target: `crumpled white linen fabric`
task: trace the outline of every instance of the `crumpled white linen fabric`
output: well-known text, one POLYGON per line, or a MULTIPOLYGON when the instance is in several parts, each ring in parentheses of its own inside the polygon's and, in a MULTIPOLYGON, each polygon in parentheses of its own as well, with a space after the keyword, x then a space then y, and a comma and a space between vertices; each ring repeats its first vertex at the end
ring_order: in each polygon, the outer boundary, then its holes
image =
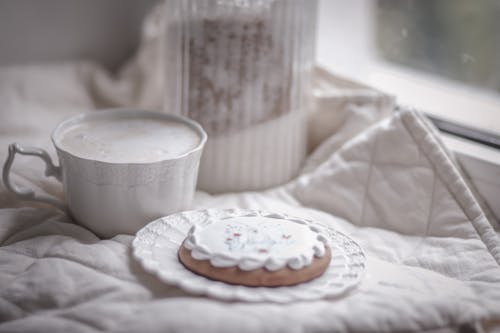
MULTIPOLYGON (((232 207, 273 210, 319 220, 348 234, 362 245, 368 256, 367 274, 360 287, 341 299, 287 304, 227 302, 192 295, 162 283, 155 277, 144 272, 131 256, 132 235, 120 235, 108 240, 100 240, 90 231, 74 223, 65 215, 48 207, 20 202, 0 185, 0 332, 225 332, 436 331, 451 332, 480 322, 487 325, 500 319, 500 242, 488 220, 435 131, 419 113, 407 109, 389 116, 389 101, 383 99, 383 107, 376 103, 359 104, 359 100, 348 101, 343 125, 312 154, 300 176, 284 186, 266 191, 211 196, 198 191, 192 208, 228 208, 232 207)), ((144 87, 157 87, 153 80, 145 79, 152 69, 146 65, 155 45, 151 40, 116 80, 95 64, 73 63, 0 69, 0 161, 5 160, 7 144, 14 141, 46 148, 55 156, 49 137, 50 132, 60 120, 72 115, 104 106, 125 105, 158 108, 160 101, 153 91, 144 87)), ((20 185, 33 187, 41 192, 62 198, 60 183, 42 176, 43 166, 39 160, 22 157, 15 161, 15 179, 20 185)), ((326 119, 339 110, 333 99, 330 103, 320 95, 321 111, 316 120, 326 119)))
MULTIPOLYGON (((462 324, 500 318, 500 248, 497 236, 435 133, 418 113, 406 111, 381 121, 342 144, 323 160, 309 163, 309 170, 285 186, 268 191, 212 196, 198 192, 192 208, 233 207, 275 210, 319 220, 332 225, 360 242, 368 254, 367 276, 359 288, 342 299, 295 303, 286 305, 233 303, 191 296, 178 289, 164 284, 142 270, 129 254, 133 236, 121 235, 108 240, 101 240, 84 228, 73 223, 63 214, 46 207, 27 207, 1 188, 0 215, 0 332, 77 332, 81 331, 150 332, 170 331, 174 332, 341 331, 399 331, 454 330, 462 324)), ((61 118, 94 107, 84 80, 98 68, 85 64, 67 65, 44 68, 25 68, 0 70, 0 99, 9 102, 10 107, 3 111, 0 129, 0 144, 4 147, 11 141, 31 143, 50 148, 48 133, 61 118)), ((61 197, 60 186, 53 180, 41 177, 41 164, 29 158, 16 161, 16 180, 50 194, 61 197)), ((328 150, 332 137, 319 150, 328 150)), ((0 154, 2 161, 6 156, 4 148, 0 154)))

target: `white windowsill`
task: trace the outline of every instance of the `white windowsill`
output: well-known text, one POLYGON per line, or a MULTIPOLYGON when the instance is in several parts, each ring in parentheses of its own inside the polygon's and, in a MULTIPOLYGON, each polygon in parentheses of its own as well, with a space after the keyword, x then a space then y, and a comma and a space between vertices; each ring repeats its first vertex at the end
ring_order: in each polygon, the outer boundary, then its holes
POLYGON ((318 64, 335 73, 351 78, 395 96, 398 104, 413 106, 432 115, 472 127, 500 134, 500 98, 491 93, 413 70, 393 65, 381 63, 367 63, 360 65, 356 71, 343 70, 336 67, 333 63, 323 60, 318 64))

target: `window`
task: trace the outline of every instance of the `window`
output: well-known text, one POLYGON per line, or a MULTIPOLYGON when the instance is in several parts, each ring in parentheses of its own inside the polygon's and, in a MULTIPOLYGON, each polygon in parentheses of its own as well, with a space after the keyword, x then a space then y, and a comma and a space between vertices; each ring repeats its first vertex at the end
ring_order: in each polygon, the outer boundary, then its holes
POLYGON ((475 1, 463 0, 417 1, 404 1, 378 0, 376 10, 376 42, 377 50, 382 59, 418 70, 453 80, 482 89, 489 90, 493 93, 500 93, 500 42, 497 35, 500 30, 500 2, 493 0, 479 0, 475 1))
POLYGON ((413 105, 433 115, 477 128, 500 134, 500 33, 500 2, 493 0, 446 0, 432 1, 410 0, 361 0, 357 1, 321 0, 318 31, 318 55, 319 63, 335 73, 354 78, 395 95, 401 103, 413 105))

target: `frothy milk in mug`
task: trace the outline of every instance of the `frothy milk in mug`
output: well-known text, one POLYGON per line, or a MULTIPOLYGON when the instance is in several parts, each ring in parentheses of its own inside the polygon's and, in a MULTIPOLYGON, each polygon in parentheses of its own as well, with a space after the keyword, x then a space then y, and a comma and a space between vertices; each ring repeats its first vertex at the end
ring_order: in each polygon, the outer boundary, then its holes
POLYGON ((113 163, 144 163, 155 162, 183 155, 199 145, 200 137, 195 131, 185 124, 167 120, 140 118, 104 119, 97 120, 90 119, 65 129, 59 137, 59 143, 61 147, 79 157, 113 163))
POLYGON ((3 179, 8 189, 23 199, 51 204, 66 211, 78 222, 103 237, 112 237, 119 233, 133 234, 149 222, 159 217, 190 208, 195 189, 200 158, 207 136, 199 124, 186 118, 174 115, 142 110, 124 109, 111 109, 78 115, 60 123, 52 133, 52 140, 58 154, 59 166, 53 163, 48 153, 42 149, 24 146, 13 142, 9 147, 9 153, 3 169, 3 179), (39 156, 46 164, 45 175, 55 177, 62 182, 64 193, 64 201, 41 194, 37 194, 32 190, 18 187, 9 177, 15 154, 39 156))

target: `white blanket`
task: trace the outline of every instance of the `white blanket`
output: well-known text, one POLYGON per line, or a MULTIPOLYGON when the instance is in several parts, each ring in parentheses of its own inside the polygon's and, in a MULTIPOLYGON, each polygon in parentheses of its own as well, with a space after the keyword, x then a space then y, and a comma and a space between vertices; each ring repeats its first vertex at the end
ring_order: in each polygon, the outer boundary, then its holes
MULTIPOLYGON (((108 240, 102 240, 61 213, 44 206, 29 206, 13 197, 0 184, 0 332, 76 332, 101 331, 124 332, 307 332, 356 331, 455 331, 464 325, 490 324, 500 319, 500 241, 478 203, 435 131, 419 113, 407 110, 380 121, 387 113, 372 102, 362 106, 358 102, 347 105, 348 114, 334 136, 328 139, 309 159, 302 175, 287 185, 268 191, 213 196, 198 192, 192 208, 217 207, 239 207, 282 211, 328 223, 353 237, 364 247, 368 256, 367 276, 359 288, 340 300, 325 300, 279 305, 270 303, 252 304, 222 301, 188 295, 179 289, 164 284, 142 270, 130 255, 131 235, 120 235, 108 240)), ((157 107, 155 98, 144 93, 151 81, 144 82, 144 51, 116 83, 100 68, 92 64, 80 63, 0 69, 0 160, 5 160, 7 144, 13 141, 45 147, 55 156, 48 134, 58 121, 71 115, 105 105, 126 104, 157 107), (135 99, 127 98, 135 90, 135 99)), ((54 180, 43 178, 41 162, 23 157, 15 162, 16 182, 62 198, 60 185, 54 180)), ((328 102, 322 110, 328 112, 328 102)))

